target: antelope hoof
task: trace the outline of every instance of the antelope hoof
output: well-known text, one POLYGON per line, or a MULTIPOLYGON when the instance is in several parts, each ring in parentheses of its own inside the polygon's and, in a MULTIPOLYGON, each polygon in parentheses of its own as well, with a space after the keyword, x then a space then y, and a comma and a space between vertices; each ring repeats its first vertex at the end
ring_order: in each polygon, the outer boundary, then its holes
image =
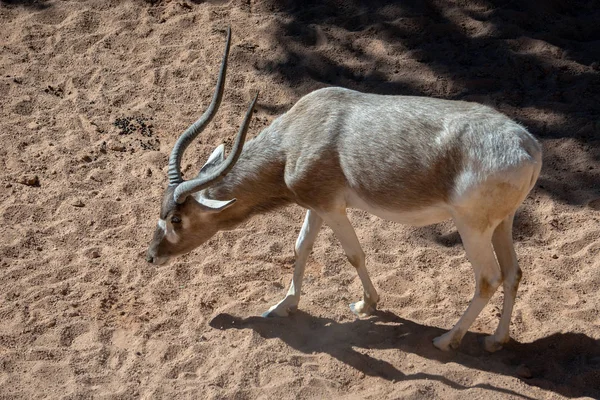
POLYGON ((433 339, 433 345, 440 350, 444 351, 448 351, 453 350, 458 348, 460 344, 460 341, 455 339, 454 335, 451 331, 433 339))
POLYGON ((484 349, 489 352, 492 353, 501 350, 503 346, 503 342, 497 341, 494 335, 491 335, 484 338, 484 349))
POLYGON ((359 317, 367 317, 371 315, 375 312, 377 306, 373 306, 367 303, 363 300, 362 300, 355 303, 351 303, 349 306, 352 312, 359 317))
POLYGON ((287 305, 282 302, 272 307, 260 316, 267 318, 272 317, 287 317, 291 313, 295 312, 297 309, 297 305, 287 305))

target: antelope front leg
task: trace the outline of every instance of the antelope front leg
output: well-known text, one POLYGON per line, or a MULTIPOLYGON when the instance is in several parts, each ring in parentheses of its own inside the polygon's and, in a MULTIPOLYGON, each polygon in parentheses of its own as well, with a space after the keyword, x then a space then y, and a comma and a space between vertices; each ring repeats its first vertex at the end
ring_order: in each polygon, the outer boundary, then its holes
POLYGON ((472 265, 476 281, 476 286, 475 293, 467 309, 463 315, 453 328, 448 332, 438 337, 433 340, 434 345, 441 350, 445 351, 457 348, 466 332, 483 309, 487 304, 501 282, 501 278, 500 269, 492 247, 492 228, 482 232, 454 219, 461 237, 466 254, 472 265))
POLYGON ((301 230, 295 246, 295 261, 293 277, 291 284, 285 298, 261 315, 264 317, 287 316, 292 312, 296 310, 300 300, 301 288, 306 262, 323 221, 314 211, 308 210, 301 230))
POLYGON ((379 296, 370 279, 365 264, 365 255, 361 247, 355 232, 345 212, 345 210, 340 213, 335 212, 324 215, 325 221, 331 228, 343 247, 347 257, 350 262, 356 269, 363 287, 363 300, 350 304, 352 312, 361 317, 371 315, 376 309, 377 303, 379 300, 379 296))

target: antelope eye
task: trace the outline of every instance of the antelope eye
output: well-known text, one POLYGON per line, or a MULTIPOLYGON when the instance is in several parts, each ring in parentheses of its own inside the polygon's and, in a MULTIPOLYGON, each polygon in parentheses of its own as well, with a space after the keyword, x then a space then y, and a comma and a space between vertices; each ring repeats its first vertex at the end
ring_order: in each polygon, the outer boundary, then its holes
POLYGON ((171 223, 172 223, 176 224, 181 223, 181 219, 177 216, 172 216, 171 219, 171 223))

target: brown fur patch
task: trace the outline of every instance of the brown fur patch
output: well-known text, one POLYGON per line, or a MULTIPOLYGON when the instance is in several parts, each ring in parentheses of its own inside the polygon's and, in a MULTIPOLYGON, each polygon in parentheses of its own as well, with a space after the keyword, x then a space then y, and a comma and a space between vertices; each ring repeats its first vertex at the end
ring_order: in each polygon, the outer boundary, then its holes
POLYGON ((353 256, 347 256, 347 257, 349 261, 355 268, 359 268, 361 265, 362 258, 360 256, 356 255, 351 255, 353 256))
POLYGON ((309 208, 326 210, 335 205, 336 200, 346 184, 337 153, 331 149, 327 148, 307 159, 300 154, 294 152, 288 159, 285 169, 285 179, 286 183, 295 196, 296 202, 309 208))
POLYGON ((449 344, 449 347, 455 350, 459 348, 462 339, 465 333, 461 330, 457 330, 451 340, 449 344))
POLYGON ((498 284, 492 284, 491 282, 484 278, 482 278, 479 282, 479 295, 484 298, 490 298, 495 292, 498 286, 498 284))
POLYGON ((364 199, 381 207, 407 211, 418 209, 441 202, 447 202, 452 194, 458 174, 462 171, 464 154, 457 144, 450 144, 440 151, 432 148, 427 144, 421 143, 422 148, 413 149, 412 153, 403 158, 404 163, 397 162, 391 170, 384 170, 385 164, 375 177, 370 172, 366 172, 365 177, 361 179, 357 192, 364 199), (429 160, 420 158, 420 154, 432 154, 433 158, 429 160))
POLYGON ((226 209, 220 213, 218 225, 220 229, 230 229, 254 215, 270 211, 286 205, 292 202, 293 195, 284 184, 284 171, 285 165, 282 157, 278 150, 277 142, 266 131, 257 138, 247 143, 237 163, 223 179, 206 190, 205 194, 209 199, 228 200, 235 198, 238 200, 233 206, 226 209), (261 153, 261 148, 269 148, 265 154, 261 153))

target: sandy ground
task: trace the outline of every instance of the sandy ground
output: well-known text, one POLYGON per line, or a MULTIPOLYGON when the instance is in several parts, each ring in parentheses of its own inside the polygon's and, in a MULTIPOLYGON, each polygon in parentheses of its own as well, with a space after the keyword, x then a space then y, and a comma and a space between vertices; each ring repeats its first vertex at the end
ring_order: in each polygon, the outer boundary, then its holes
POLYGON ((264 0, 206 1, 50 1, 0 0, 0 399, 167 398, 280 399, 293 398, 600 398, 600 5, 596 2, 439 1, 369 2, 324 0, 303 2, 264 0), (288 319, 262 319, 257 316, 283 297, 291 277, 294 242, 302 222, 303 210, 296 206, 256 218, 233 231, 218 234, 200 248, 164 267, 149 266, 142 258, 158 218, 159 202, 166 180, 167 156, 177 136, 200 115, 210 100, 228 24, 234 32, 224 104, 212 125, 187 152, 183 169, 193 175, 217 144, 231 141, 251 96, 259 89, 262 94, 249 132, 255 135, 302 96, 319 87, 337 85, 374 93, 423 95, 491 104, 528 127, 543 143, 545 154, 542 176, 516 218, 515 245, 524 272, 511 327, 513 341, 500 353, 486 354, 479 341, 496 328, 503 290, 499 290, 456 352, 442 353, 431 346, 431 339, 452 326, 462 314, 474 291, 474 281, 457 233, 450 222, 419 229, 387 222, 354 210, 350 215, 367 256, 368 269, 383 299, 377 316, 357 321, 346 304, 361 297, 360 283, 329 228, 323 228, 308 264, 300 311, 288 319))

